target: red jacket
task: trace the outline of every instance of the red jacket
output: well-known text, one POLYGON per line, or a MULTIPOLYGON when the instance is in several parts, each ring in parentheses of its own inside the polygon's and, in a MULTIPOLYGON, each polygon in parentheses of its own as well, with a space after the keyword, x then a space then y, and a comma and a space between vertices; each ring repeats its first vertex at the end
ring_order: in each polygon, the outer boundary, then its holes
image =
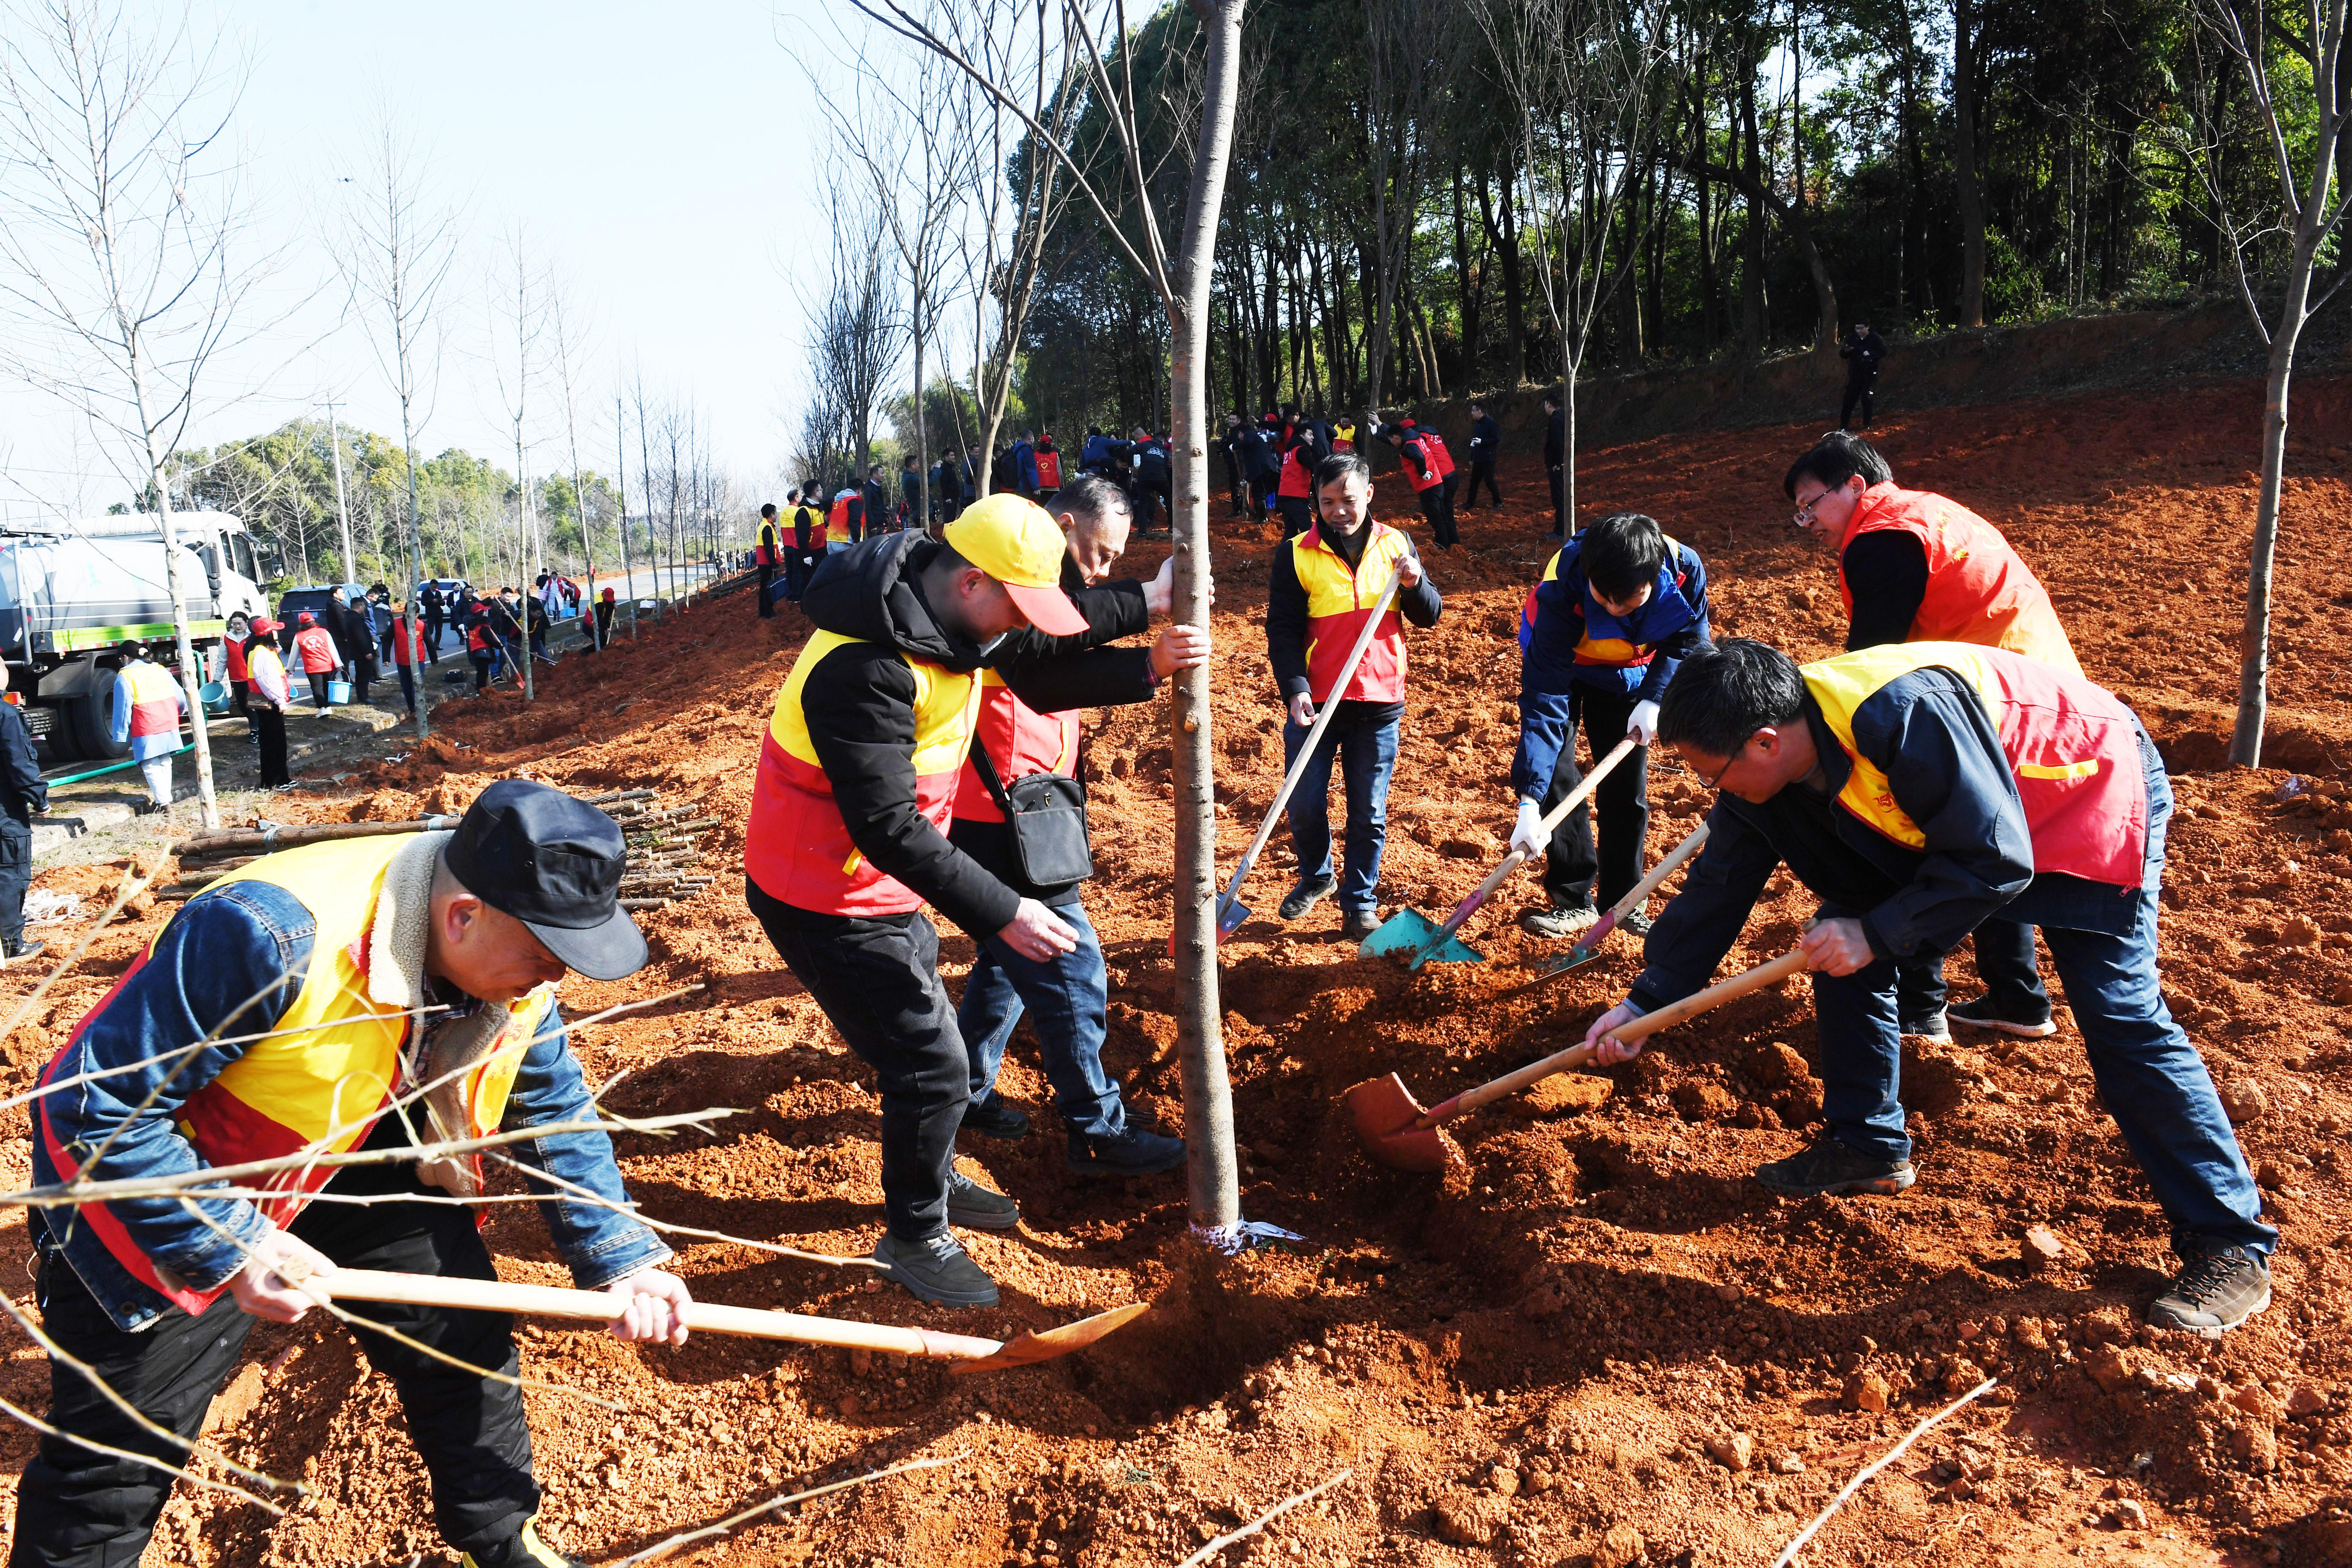
POLYGON ((340 668, 341 661, 331 637, 323 627, 315 625, 300 631, 295 638, 294 650, 304 671, 310 674, 323 673, 340 668))
POLYGON ((404 614, 394 620, 393 631, 394 658, 397 666, 410 666, 423 661, 425 657, 422 626, 412 614, 404 614))

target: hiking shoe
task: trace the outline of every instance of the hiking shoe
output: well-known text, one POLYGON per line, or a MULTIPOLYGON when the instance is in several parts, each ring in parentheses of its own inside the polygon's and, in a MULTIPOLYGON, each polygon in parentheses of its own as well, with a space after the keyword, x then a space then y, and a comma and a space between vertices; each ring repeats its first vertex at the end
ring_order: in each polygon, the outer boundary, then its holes
POLYGON ((919 1299, 938 1304, 962 1307, 992 1307, 999 1303, 999 1291, 993 1280, 971 1259, 953 1235, 945 1231, 920 1242, 905 1242, 886 1232, 877 1242, 871 1257, 884 1266, 884 1276, 905 1287, 919 1299))
POLYGON ((1522 913, 1518 921, 1521 928, 1530 934, 1549 940, 1555 940, 1581 934, 1597 923, 1599 912, 1589 904, 1569 907, 1555 905, 1540 910, 1531 909, 1522 913))
POLYGON ((1629 912, 1619 923, 1617 929, 1635 938, 1646 938, 1653 929, 1653 921, 1642 910, 1636 910, 1629 912))
POLYGON ((1032 1122, 1027 1115, 1004 1099, 1001 1093, 992 1089, 983 1100, 968 1102, 961 1124, 961 1129, 996 1139, 1017 1140, 1026 1136, 1032 1122))
POLYGON ((461 1568, 589 1568, 585 1562, 550 1546, 537 1532, 537 1515, 525 1521, 518 1535, 490 1547, 474 1549, 461 1555, 461 1568))
POLYGON ((1318 878, 1303 878, 1294 885, 1279 905, 1277 912, 1280 919, 1286 921, 1295 921, 1302 917, 1318 903, 1336 891, 1337 883, 1334 876, 1327 874, 1318 878))
POLYGON ((1347 942, 1360 943, 1371 936, 1382 923, 1376 909, 1348 910, 1343 917, 1342 936, 1347 942))
POLYGON ((2166 1291, 2152 1303, 2146 1319, 2152 1326, 2184 1330, 2212 1340, 2268 1308, 2272 1298, 2271 1271, 2266 1258, 2248 1248, 2231 1246, 2189 1258, 2166 1291))
POLYGON ((2046 1003, 2038 1016, 2017 1017, 2002 1015, 1989 994, 1975 1000, 1948 1008, 1949 1020, 1973 1027, 1996 1030, 2028 1038, 2046 1037, 2056 1033, 2057 1027, 2046 1003))
POLYGON ((1077 1173, 1093 1176, 1119 1177, 1150 1175, 1172 1170, 1186 1163, 1186 1145, 1179 1139, 1145 1131, 1129 1124, 1114 1135, 1096 1136, 1071 1131, 1068 1135, 1068 1168, 1077 1173))
POLYGON ((1017 1203, 1009 1196, 994 1191, 951 1169, 949 1177, 946 1201, 948 1223, 968 1228, 998 1231, 1014 1229, 1021 1220, 1017 1203))
POLYGON ((1786 1159, 1765 1163, 1756 1170, 1757 1180, 1770 1191, 1793 1197, 1865 1193, 1893 1195, 1914 1184, 1916 1173, 1908 1160, 1887 1161, 1864 1154, 1824 1132, 1811 1146, 1786 1159))
POLYGON ((1919 1039, 1930 1044, 1949 1044, 1952 1040, 1945 1010, 1939 1009, 1931 1014, 1901 1021, 1899 1026, 1901 1036, 1919 1039))
POLYGON ((26 961, 39 956, 46 949, 46 942, 38 941, 26 942, 21 942, 6 949, 5 956, 10 962, 26 961))

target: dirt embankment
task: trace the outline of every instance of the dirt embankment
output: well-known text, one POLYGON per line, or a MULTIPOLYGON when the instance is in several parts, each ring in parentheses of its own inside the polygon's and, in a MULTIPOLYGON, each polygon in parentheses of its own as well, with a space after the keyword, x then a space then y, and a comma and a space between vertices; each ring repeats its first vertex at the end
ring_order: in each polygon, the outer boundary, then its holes
MULTIPOLYGON (((1904 1064, 1921 1183, 1900 1200, 1780 1202, 1748 1173, 1797 1145, 1820 1106, 1811 1005, 1801 985, 1755 996, 1664 1038, 1641 1060, 1457 1123, 1467 1163, 1444 1179, 1401 1176, 1366 1162, 1335 1102, 1351 1082, 1396 1069, 1430 1102, 1570 1038, 1635 973, 1630 944, 1547 988, 1512 995, 1538 946, 1510 924, 1525 879, 1466 932, 1490 962, 1407 975, 1339 947, 1329 905, 1293 930, 1258 919, 1227 948, 1222 984, 1250 1213, 1303 1234, 1296 1251, 1210 1265, 1186 1242, 1181 1180, 1096 1186, 1065 1174, 1058 1138, 967 1142, 968 1167, 1021 1198, 1024 1228, 971 1241, 1007 1289, 998 1310, 949 1315, 847 1276, 719 1241, 688 1245, 679 1267, 709 1299, 1008 1332, 1141 1297, 1162 1310, 1087 1356, 989 1379, 711 1336, 674 1352, 543 1326, 522 1337, 548 1517, 571 1550, 607 1562, 757 1498, 919 1453, 963 1458, 752 1527, 724 1550, 732 1563, 1159 1565, 1345 1466, 1355 1478, 1238 1554, 1257 1562, 1765 1563, 1852 1472, 1948 1394, 1996 1373, 2001 1387, 1872 1484, 1809 1554, 1821 1562, 2343 1562, 2352 1552, 2352 1218, 2339 1149, 2352 1122, 2352 724, 2336 634, 2352 548, 2346 426, 2298 447, 2283 545, 2273 769, 2212 773, 2228 724, 2257 426, 2251 388, 2008 405, 1890 422, 1878 433, 1905 482, 1958 495, 2004 526, 2051 585, 2089 670, 2138 707, 2180 773, 2163 940, 2167 992, 2221 1079, 2284 1236, 2272 1311, 2217 1346, 2141 1330, 2135 1314, 2168 1270, 2164 1224, 2098 1103, 2072 1027, 2043 1043, 1966 1038, 1904 1064), (2315 798, 2278 804, 2288 766, 2324 782, 2315 798), (2055 1254, 2028 1259, 2028 1226, 2055 1233, 2055 1254)), ((740 1107, 717 1134, 624 1142, 630 1186, 656 1218, 846 1253, 872 1244, 879 1206, 873 1082, 779 964, 725 879, 711 892, 646 918, 655 962, 629 983, 567 988, 574 1013, 698 981, 699 995, 583 1034, 579 1052, 624 1111, 740 1107)), ((499 698, 445 703, 436 741, 312 811, 382 818, 460 807, 492 779, 523 773, 584 791, 644 784, 718 817, 709 859, 738 854, 764 716, 806 627, 792 612, 761 625, 737 596, 553 672, 536 708, 499 698)), ((425 1485, 388 1390, 331 1323, 260 1329, 215 1424, 230 1455, 320 1489, 283 1521, 183 1488, 148 1562, 233 1564, 436 1561, 425 1485)), ((1516 717, 1515 615, 1546 553, 1540 476, 1522 462, 1505 473, 1515 500, 1430 564, 1448 600, 1439 628, 1416 636, 1383 900, 1442 913, 1500 853, 1516 717)), ((1650 510, 1707 560, 1720 634, 1766 637, 1803 658, 1832 649, 1843 625, 1829 559, 1789 530, 1777 479, 1808 425, 1664 439, 1590 455, 1588 494, 1650 510)), ((1089 742, 1100 875, 1087 897, 1111 964, 1110 1065, 1148 1121, 1180 1126, 1167 958, 1169 752, 1152 710, 1102 714, 1089 742)), ((1217 731, 1227 865, 1277 783, 1279 723, 1257 623, 1270 531, 1220 520, 1217 731)), ((4 1089, 17 1090, 163 917, 142 910, 8 1038, 4 1089)), ((499 1207, 487 1233, 509 1278, 561 1281, 542 1224, 525 1208, 499 1207)), ((1780 951, 1811 910, 1785 876, 1774 884, 1733 964, 1780 951)), ((1654 772, 1654 856, 1685 834, 1706 803, 1693 780, 1654 772)), ((1052 1121, 1025 1031, 1005 1072, 1007 1091, 1052 1121)), ((0 1394, 38 1408, 47 1374, 20 1341, 0 1394)), ((1279 833, 1250 892, 1267 910, 1295 870, 1279 833)), ((23 1179, 23 1111, 0 1126, 0 1157, 23 1179)), ((0 1467, 20 1470, 30 1439, 0 1432, 0 1467)))

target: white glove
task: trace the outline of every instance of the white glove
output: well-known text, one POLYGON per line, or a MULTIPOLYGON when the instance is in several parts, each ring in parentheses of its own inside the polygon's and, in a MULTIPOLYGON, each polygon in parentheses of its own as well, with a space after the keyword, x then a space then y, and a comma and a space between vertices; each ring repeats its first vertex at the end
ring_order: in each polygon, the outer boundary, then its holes
POLYGON ((1640 745, 1648 746, 1655 741, 1660 705, 1654 701, 1644 700, 1635 704, 1629 714, 1626 733, 1640 745))
POLYGON ((1545 852, 1549 837, 1541 826, 1541 813, 1538 804, 1534 800, 1523 798, 1518 801, 1517 817, 1508 847, 1531 858, 1545 852))

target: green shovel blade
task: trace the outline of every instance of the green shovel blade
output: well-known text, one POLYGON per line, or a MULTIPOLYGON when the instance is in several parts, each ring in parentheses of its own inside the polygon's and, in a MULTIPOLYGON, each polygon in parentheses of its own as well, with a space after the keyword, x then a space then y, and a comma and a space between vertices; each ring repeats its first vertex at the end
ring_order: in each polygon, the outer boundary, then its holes
POLYGON ((1413 910, 1406 909, 1391 917, 1361 942, 1360 954, 1368 957, 1401 952, 1415 953, 1411 967, 1417 968, 1428 962, 1484 963, 1484 955, 1454 936, 1447 936, 1442 944, 1429 951, 1444 927, 1413 910))

